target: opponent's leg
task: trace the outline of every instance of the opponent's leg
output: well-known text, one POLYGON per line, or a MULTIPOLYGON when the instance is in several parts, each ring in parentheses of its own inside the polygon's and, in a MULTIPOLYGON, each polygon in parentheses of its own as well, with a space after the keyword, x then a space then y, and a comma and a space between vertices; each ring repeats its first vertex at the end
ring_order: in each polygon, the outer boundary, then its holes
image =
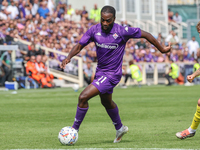
POLYGON ((91 84, 85 88, 82 92, 79 97, 79 101, 78 103, 77 110, 74 123, 72 127, 76 129, 77 130, 79 130, 79 128, 84 118, 86 113, 87 113, 88 107, 88 100, 93 97, 101 93, 99 91, 95 86, 91 84))
POLYGON ((113 100, 112 102, 112 94, 100 94, 101 100, 102 105, 104 106, 108 114, 113 122, 114 126, 115 124, 116 133, 116 137, 114 141, 114 143, 117 143, 121 141, 123 135, 128 132, 128 128, 127 126, 123 126, 123 123, 122 125, 121 120, 119 115, 119 111, 117 106, 114 102, 113 100))
POLYGON ((196 131, 196 129, 197 129, 200 122, 200 98, 198 101, 197 109, 192 122, 191 126, 187 129, 183 131, 176 133, 176 136, 181 139, 184 139, 189 137, 193 137, 195 135, 196 131))

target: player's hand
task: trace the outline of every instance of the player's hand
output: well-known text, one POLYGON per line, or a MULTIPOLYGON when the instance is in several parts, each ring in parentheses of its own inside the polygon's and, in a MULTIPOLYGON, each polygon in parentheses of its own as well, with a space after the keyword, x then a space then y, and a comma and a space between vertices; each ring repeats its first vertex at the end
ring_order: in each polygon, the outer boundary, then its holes
POLYGON ((63 60, 61 65, 59 66, 63 69, 64 69, 66 65, 67 64, 71 61, 67 58, 63 60))
POLYGON ((166 53, 170 52, 171 48, 171 43, 169 42, 167 47, 166 45, 163 49, 162 53, 166 53))
POLYGON ((170 52, 171 48, 171 43, 169 41, 168 46, 164 47, 164 49, 163 53, 167 53, 170 52))
POLYGON ((192 75, 188 75, 187 78, 187 80, 191 83, 195 77, 193 74, 192 75))

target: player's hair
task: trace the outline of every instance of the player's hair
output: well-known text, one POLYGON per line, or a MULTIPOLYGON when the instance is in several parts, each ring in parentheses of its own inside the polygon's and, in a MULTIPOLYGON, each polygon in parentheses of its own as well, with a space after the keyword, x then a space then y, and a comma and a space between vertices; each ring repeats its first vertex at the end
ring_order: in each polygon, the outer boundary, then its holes
POLYGON ((196 26, 197 31, 199 27, 200 29, 200 21, 199 21, 196 26))
POLYGON ((107 5, 105 6, 101 9, 101 14, 102 12, 105 13, 112 13, 113 15, 113 17, 115 17, 116 11, 114 7, 107 5))

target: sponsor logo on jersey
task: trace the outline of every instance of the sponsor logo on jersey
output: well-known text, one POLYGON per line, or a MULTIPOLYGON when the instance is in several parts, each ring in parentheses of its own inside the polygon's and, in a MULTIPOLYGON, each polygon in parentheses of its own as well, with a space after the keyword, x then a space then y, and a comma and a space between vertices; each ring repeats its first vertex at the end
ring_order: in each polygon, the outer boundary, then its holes
POLYGON ((101 36, 101 33, 99 32, 95 34, 101 36))
POLYGON ((115 43, 104 43, 100 44, 96 42, 96 46, 103 48, 110 49, 114 49, 118 48, 119 45, 115 43))
POLYGON ((116 39, 118 36, 116 33, 112 35, 114 36, 113 37, 116 39))

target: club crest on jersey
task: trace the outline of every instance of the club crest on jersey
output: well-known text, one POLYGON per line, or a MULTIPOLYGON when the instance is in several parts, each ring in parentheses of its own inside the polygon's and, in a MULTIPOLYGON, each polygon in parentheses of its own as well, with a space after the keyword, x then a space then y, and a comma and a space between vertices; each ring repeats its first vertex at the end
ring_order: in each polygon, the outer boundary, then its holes
POLYGON ((97 35, 101 36, 101 33, 99 32, 95 35, 97 35))
POLYGON ((116 39, 118 36, 116 33, 112 35, 114 36, 113 37, 116 39))

